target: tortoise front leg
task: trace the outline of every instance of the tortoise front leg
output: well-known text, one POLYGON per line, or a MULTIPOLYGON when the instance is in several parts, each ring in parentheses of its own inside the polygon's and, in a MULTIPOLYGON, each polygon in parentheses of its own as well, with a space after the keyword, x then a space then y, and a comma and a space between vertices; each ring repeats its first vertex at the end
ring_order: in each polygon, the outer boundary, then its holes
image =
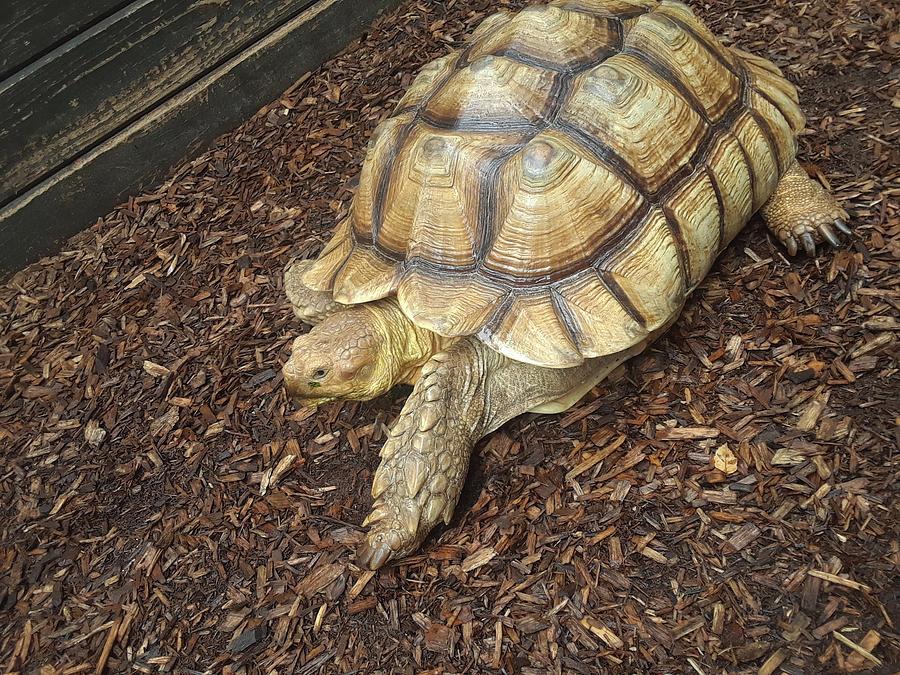
POLYGON ((574 368, 564 369, 543 368, 514 361, 490 349, 474 338, 467 338, 433 357, 425 366, 381 452, 382 461, 373 480, 373 510, 363 524, 372 526, 358 552, 359 563, 375 570, 391 559, 404 556, 414 551, 439 521, 449 522, 463 487, 473 446, 482 437, 507 421, 542 404, 562 398, 589 378, 605 375, 645 345, 619 355, 592 360, 574 368))
POLYGON ((847 225, 848 215, 818 182, 810 178, 795 160, 792 165, 780 180, 774 192, 763 206, 761 212, 769 228, 786 247, 790 255, 795 255, 800 244, 808 256, 815 256, 815 244, 827 241, 834 246, 840 246, 840 241, 833 228, 837 229, 846 234, 851 234, 847 225))
POLYGON ((301 260, 289 264, 284 273, 284 285, 286 294, 292 306, 295 316, 302 321, 310 325, 316 325, 329 316, 347 307, 335 301, 330 293, 312 290, 303 283, 303 275, 314 262, 313 260, 301 260))

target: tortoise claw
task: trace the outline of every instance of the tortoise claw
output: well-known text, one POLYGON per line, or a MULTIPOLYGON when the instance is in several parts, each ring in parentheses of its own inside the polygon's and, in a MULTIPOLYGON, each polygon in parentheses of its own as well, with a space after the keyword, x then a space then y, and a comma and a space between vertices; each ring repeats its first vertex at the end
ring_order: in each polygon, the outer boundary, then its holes
POLYGON ((368 539, 357 548, 357 560, 359 564, 368 569, 372 570, 376 570, 382 567, 391 557, 392 551, 385 541, 375 541, 368 539))
POLYGON ((804 250, 808 256, 813 257, 816 255, 815 240, 810 232, 805 232, 800 235, 800 239, 803 246, 804 250))
POLYGON ((798 251, 797 241, 794 237, 789 235, 784 242, 786 246, 788 252, 790 256, 795 256, 798 251))
POLYGON ((847 224, 843 219, 838 218, 834 220, 834 225, 843 233, 847 235, 851 235, 851 231, 847 224))
POLYGON ((833 247, 840 247, 841 243, 839 239, 833 230, 827 224, 823 224, 819 227, 819 231, 823 238, 829 242, 833 247))

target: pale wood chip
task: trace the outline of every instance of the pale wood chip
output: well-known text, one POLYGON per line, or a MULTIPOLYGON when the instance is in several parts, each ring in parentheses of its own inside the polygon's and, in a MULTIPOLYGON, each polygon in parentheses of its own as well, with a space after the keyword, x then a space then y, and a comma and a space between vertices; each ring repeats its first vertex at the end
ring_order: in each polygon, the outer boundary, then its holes
POLYGON ((166 367, 149 360, 145 360, 143 363, 143 370, 154 377, 166 377, 171 374, 171 370, 166 367))
POLYGON ((611 648, 616 649, 620 649, 624 646, 624 642, 611 630, 596 620, 591 617, 585 617, 580 622, 582 626, 598 637, 611 648))
POLYGON ((847 587, 856 590, 860 590, 868 592, 872 591, 871 587, 865 584, 833 574, 817 570, 808 570, 809 575, 829 582, 847 587))
POLYGON ((725 546, 735 552, 739 551, 757 538, 762 533, 754 523, 746 523, 736 531, 726 543, 725 546))
POLYGON ((758 671, 758 675, 772 675, 781 664, 788 657, 788 651, 783 647, 776 650, 760 667, 758 671))
POLYGON ((491 561, 497 554, 496 550, 492 547, 485 547, 466 557, 461 564, 461 569, 465 572, 470 572, 481 567, 491 561))
POLYGON ((726 443, 717 448, 713 460, 714 466, 719 470, 728 475, 732 474, 737 471, 737 458, 726 443))
POLYGON ((720 432, 718 429, 709 427, 676 427, 672 428, 665 428, 657 430, 656 435, 657 440, 665 440, 669 441, 682 440, 695 440, 713 438, 719 437, 720 432))

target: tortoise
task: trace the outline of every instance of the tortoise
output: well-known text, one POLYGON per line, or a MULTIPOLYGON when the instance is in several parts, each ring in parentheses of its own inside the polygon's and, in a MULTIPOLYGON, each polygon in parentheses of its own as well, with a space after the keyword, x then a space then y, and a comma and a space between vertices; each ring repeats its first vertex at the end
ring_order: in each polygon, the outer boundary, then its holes
POLYGON ((317 259, 295 262, 285 269, 285 289, 297 317, 314 327, 295 340, 283 373, 287 394, 311 404, 338 399, 368 400, 403 382, 414 386, 382 449, 372 488, 373 506, 357 559, 372 570, 415 550, 437 522, 449 522, 462 489, 472 449, 479 439, 523 412, 555 413, 567 409, 623 362, 642 351, 673 322, 718 255, 757 211, 792 256, 801 248, 813 257, 818 243, 841 244, 835 230, 849 234, 847 213, 798 165, 796 139, 805 122, 795 89, 769 60, 723 45, 685 4, 670 0, 556 0, 514 13, 502 11, 485 19, 462 47, 424 66, 393 111, 373 132, 349 211, 317 259))

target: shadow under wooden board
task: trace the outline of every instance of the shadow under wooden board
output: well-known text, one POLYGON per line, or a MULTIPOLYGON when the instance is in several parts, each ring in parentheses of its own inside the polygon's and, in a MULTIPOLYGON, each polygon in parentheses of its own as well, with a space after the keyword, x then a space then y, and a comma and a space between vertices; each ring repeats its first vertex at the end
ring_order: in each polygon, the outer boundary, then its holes
MULTIPOLYGON (((52 173, 41 175, 40 168, 27 175, 40 181, 0 207, 0 279, 44 255, 58 250, 64 240, 86 227, 131 194, 159 179, 171 166, 193 154, 217 136, 240 123, 278 95, 300 77, 343 49, 372 22, 378 14, 399 4, 399 0, 317 0, 234 2, 227 0, 219 6, 234 4, 245 13, 247 5, 255 5, 274 25, 247 46, 247 31, 226 31, 215 34, 211 44, 193 48, 189 67, 178 67, 165 83, 153 82, 143 97, 133 82, 152 82, 131 53, 123 52, 132 69, 122 89, 133 112, 126 119, 121 115, 91 116, 85 123, 98 125, 59 147, 52 173), (228 53, 229 46, 241 50, 220 64, 202 69, 228 53), (285 7, 292 8, 294 13, 284 20, 285 7)), ((38 66, 53 53, 45 55, 0 85, 0 104, 5 92, 38 66)), ((94 25, 119 23, 123 13, 137 11, 135 5, 165 3, 169 0, 146 0, 134 3, 94 25)), ((53 110, 43 110, 32 84, 33 115, 52 117, 53 110)), ((246 16, 241 25, 254 27, 251 33, 261 31, 260 16, 246 16)), ((155 64, 166 55, 157 48, 155 64)), ((97 86, 85 93, 97 97, 97 86)))

